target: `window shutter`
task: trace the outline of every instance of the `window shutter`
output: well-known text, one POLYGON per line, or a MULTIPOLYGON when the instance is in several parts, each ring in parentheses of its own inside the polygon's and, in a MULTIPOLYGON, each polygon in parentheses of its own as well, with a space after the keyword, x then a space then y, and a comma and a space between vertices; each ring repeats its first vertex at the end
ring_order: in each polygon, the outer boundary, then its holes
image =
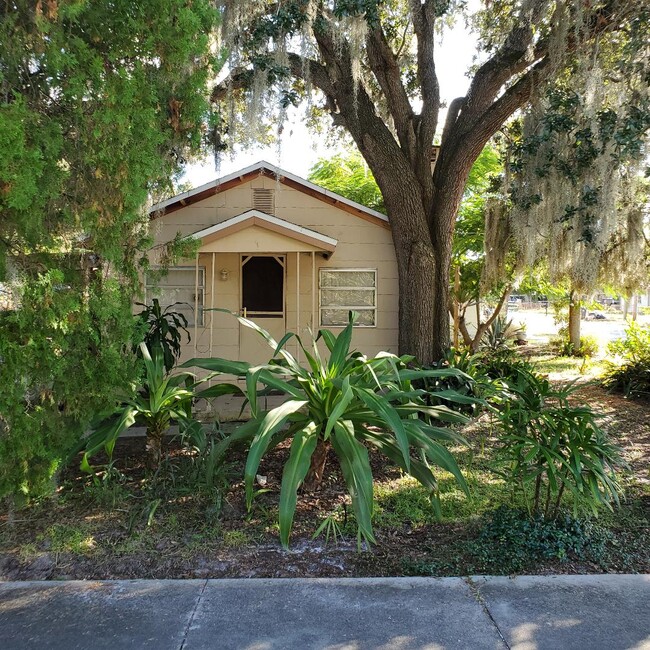
POLYGON ((269 214, 274 214, 275 205, 274 204, 274 189, 253 188, 253 208, 269 214))

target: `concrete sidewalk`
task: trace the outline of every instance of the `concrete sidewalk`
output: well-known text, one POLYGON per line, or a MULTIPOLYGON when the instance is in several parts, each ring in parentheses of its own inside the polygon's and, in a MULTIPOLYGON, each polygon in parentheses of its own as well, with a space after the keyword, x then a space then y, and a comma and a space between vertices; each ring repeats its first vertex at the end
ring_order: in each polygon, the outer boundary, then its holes
POLYGON ((0 647, 4 650, 37 649, 57 650, 143 648, 179 650, 215 649, 224 650, 427 650, 452 649, 585 650, 650 649, 650 576, 600 576, 434 578, 226 580, 0 583, 0 647))

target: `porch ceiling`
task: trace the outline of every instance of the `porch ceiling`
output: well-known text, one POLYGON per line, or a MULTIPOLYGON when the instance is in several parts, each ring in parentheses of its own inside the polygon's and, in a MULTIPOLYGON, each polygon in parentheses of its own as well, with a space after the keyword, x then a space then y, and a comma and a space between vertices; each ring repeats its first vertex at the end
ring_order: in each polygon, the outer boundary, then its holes
POLYGON ((315 231, 257 210, 250 210, 242 214, 210 227, 201 230, 189 236, 189 238, 201 240, 200 252, 255 252, 274 253, 297 252, 315 252, 332 253, 336 250, 337 240, 315 231))

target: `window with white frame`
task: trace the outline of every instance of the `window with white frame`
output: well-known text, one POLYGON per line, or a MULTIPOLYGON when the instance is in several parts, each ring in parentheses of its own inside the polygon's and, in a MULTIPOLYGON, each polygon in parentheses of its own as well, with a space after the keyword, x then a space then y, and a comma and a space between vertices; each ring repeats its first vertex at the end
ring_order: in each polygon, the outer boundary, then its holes
POLYGON ((162 308, 173 307, 173 310, 182 314, 187 318, 188 325, 192 326, 196 325, 203 326, 204 318, 205 267, 198 267, 198 284, 196 274, 196 268, 192 266, 169 268, 167 273, 161 277, 149 276, 145 277, 145 303, 150 305, 153 298, 157 298, 162 308), (195 309, 197 313, 195 318, 195 309))
POLYGON ((348 311, 358 312, 359 316, 354 326, 361 327, 375 327, 377 322, 377 269, 329 269, 320 269, 319 278, 320 312, 320 326, 345 326, 348 321, 348 311))

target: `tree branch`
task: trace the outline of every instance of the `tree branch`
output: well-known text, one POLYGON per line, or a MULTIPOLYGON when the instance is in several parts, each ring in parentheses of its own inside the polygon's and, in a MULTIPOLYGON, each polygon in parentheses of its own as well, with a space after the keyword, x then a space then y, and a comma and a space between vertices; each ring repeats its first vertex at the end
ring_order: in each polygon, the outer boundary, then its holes
POLYGON ((489 318, 483 323, 477 323, 477 330, 471 346, 474 351, 477 349, 483 336, 499 315, 502 309, 504 304, 509 298, 512 287, 511 283, 507 283, 504 288, 503 292, 495 308, 489 318))
POLYGON ((466 100, 466 97, 458 97, 451 101, 449 106, 441 139, 441 146, 444 146, 454 126, 463 105, 466 100))
POLYGON ((210 99, 212 103, 217 103, 226 98, 228 94, 234 90, 242 90, 248 88, 252 79, 252 71, 245 68, 238 68, 230 73, 228 77, 214 87, 212 91, 210 99))
POLYGON ((509 117, 528 102, 532 94, 533 89, 545 79, 550 71, 550 61, 546 57, 534 66, 514 84, 499 97, 483 114, 480 119, 466 135, 467 141, 476 141, 475 147, 479 152, 492 135, 498 130, 509 117))
POLYGON ((417 41, 417 69, 423 104, 420 119, 419 139, 422 147, 431 147, 437 126, 438 114, 440 106, 440 89, 435 67, 434 52, 434 27, 436 2, 429 0, 422 4, 417 0, 410 0, 414 29, 417 41))
POLYGON ((377 26, 368 33, 367 42, 367 51, 370 67, 386 98, 389 111, 393 119, 396 131, 401 147, 409 159, 413 160, 415 149, 414 114, 405 89, 402 82, 399 66, 395 56, 381 28, 377 26))
POLYGON ((417 67, 418 79, 423 102, 417 131, 418 145, 417 150, 419 158, 416 162, 416 169, 421 183, 425 191, 425 204, 429 204, 433 196, 433 182, 430 165, 430 158, 433 139, 437 128, 440 105, 440 92, 439 83, 436 72, 434 54, 434 29, 436 4, 435 0, 428 0, 422 5, 419 0, 410 0, 411 10, 413 17, 414 29, 417 41, 417 67))
MULTIPOLYGON (((515 75, 522 64, 530 65, 532 61, 527 56, 529 48, 533 41, 535 33, 533 27, 539 20, 547 4, 544 0, 532 0, 532 6, 525 7, 529 10, 528 15, 522 10, 516 23, 507 36, 502 46, 496 51, 492 57, 481 66, 475 74, 467 94, 467 104, 463 122, 474 122, 493 101, 505 83, 515 75)), ((544 51, 537 53, 538 57, 545 55, 544 51)))

